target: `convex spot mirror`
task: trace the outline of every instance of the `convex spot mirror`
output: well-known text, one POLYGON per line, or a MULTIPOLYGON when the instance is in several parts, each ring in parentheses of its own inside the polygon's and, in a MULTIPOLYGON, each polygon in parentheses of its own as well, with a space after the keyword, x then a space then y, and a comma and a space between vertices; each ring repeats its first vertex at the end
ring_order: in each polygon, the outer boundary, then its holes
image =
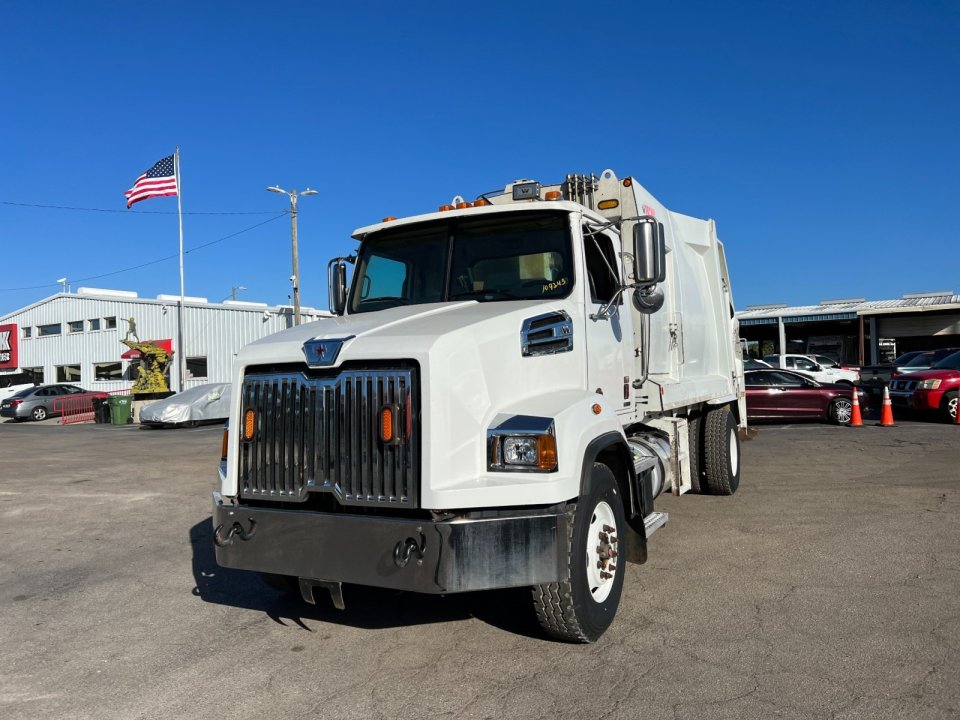
POLYGON ((665 250, 665 243, 663 225, 657 222, 654 218, 645 216, 640 218, 634 226, 633 231, 634 281, 638 285, 650 285, 664 282, 666 273, 665 250))

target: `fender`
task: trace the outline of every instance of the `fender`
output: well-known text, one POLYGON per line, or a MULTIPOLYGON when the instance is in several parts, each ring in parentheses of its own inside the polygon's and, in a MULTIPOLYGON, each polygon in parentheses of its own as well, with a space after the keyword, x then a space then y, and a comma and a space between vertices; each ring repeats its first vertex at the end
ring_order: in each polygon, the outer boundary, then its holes
POLYGON ((627 542, 627 561, 640 564, 647 560, 646 534, 644 526, 644 519, 653 509, 653 502, 648 485, 640 482, 635 471, 631 453, 625 437, 621 432, 607 432, 595 438, 587 445, 582 462, 580 492, 581 497, 589 493, 592 476, 592 467, 595 462, 602 462, 610 467, 626 500, 624 508, 629 527, 627 542))

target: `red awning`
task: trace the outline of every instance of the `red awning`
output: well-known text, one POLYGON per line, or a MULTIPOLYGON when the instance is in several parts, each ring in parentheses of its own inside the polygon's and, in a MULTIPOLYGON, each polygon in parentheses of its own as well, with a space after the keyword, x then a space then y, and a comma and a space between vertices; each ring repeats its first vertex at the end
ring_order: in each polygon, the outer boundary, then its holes
MULTIPOLYGON (((172 339, 163 339, 159 340, 154 340, 144 341, 155 345, 161 348, 170 354, 173 354, 172 339)), ((120 356, 121 359, 126 359, 131 360, 141 358, 141 353, 137 350, 133 349, 129 349, 120 356)))

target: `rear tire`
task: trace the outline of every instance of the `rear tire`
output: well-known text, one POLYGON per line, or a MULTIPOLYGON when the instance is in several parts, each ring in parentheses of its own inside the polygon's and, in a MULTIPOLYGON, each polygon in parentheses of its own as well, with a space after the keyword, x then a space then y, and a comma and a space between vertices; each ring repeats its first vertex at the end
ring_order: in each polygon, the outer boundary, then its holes
POLYGON ((828 415, 830 420, 836 424, 849 424, 852 418, 852 409, 853 407, 852 400, 845 398, 838 398, 830 403, 828 410, 828 415))
POLYGON ((584 494, 578 500, 569 522, 566 540, 567 559, 565 577, 560 582, 537 585, 532 590, 534 607, 541 627, 552 637, 568 642, 586 643, 596 641, 612 623, 620 602, 624 580, 626 542, 620 546, 618 536, 629 531, 623 509, 621 495, 613 474, 605 464, 594 463, 584 494))
POLYGON ((46 409, 42 406, 38 406, 32 410, 31 414, 31 418, 36 421, 42 421, 46 419, 48 414, 46 409))
POLYGON ((688 448, 690 471, 691 491, 698 494, 707 492, 703 486, 702 447, 702 432, 703 418, 698 415, 688 418, 688 448))
POLYGON ((715 495, 733 495, 738 488, 740 475, 740 443, 734 418, 728 406, 710 409, 705 418, 703 447, 704 453, 704 484, 708 493, 715 495))

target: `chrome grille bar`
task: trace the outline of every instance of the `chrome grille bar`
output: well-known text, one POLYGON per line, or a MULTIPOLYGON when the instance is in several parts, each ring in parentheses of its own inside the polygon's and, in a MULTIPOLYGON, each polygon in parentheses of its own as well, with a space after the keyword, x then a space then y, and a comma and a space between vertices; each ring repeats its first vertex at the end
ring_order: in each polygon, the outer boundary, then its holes
POLYGON ((392 370, 345 370, 327 377, 309 377, 303 373, 251 373, 244 380, 242 392, 243 413, 252 409, 256 418, 253 439, 241 442, 240 477, 241 497, 290 502, 304 502, 311 492, 332 492, 342 505, 418 507, 419 490, 419 451, 416 420, 419 409, 415 368, 392 370), (401 408, 399 424, 403 429, 399 445, 385 445, 379 438, 379 412, 386 404, 401 408))

